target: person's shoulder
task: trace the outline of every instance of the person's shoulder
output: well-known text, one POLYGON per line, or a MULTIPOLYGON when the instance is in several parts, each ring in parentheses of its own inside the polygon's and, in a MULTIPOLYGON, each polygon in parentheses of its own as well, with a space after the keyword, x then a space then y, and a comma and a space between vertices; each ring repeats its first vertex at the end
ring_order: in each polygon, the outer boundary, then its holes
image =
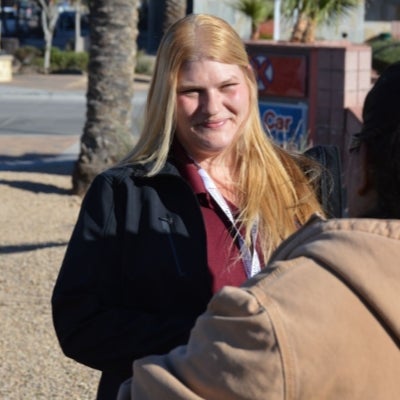
MULTIPOLYGON (((154 164, 150 163, 146 163, 142 164, 138 163, 136 164, 130 164, 120 165, 114 166, 106 170, 99 174, 100 179, 103 179, 111 181, 122 182, 128 179, 128 180, 133 181, 137 179, 145 179, 150 177, 148 174, 154 164)), ((152 178, 156 177, 160 175, 179 175, 179 173, 175 166, 171 163, 167 162, 157 174, 151 176, 152 178)))
POLYGON ((137 179, 146 178, 150 167, 148 164, 125 164, 123 165, 119 165, 113 166, 103 171, 96 176, 95 180, 100 181, 106 182, 118 185, 119 184, 123 184, 127 182, 132 183, 137 179))
POLYGON ((365 240, 369 237, 380 236, 396 239, 400 239, 400 220, 392 219, 352 218, 336 218, 326 219, 321 217, 315 213, 299 230, 285 240, 281 244, 276 250, 269 261, 272 262, 276 260, 290 258, 294 252, 299 253, 300 249, 305 249, 317 242, 320 249, 328 250, 332 248, 332 243, 339 240, 348 244, 358 240, 365 240))
POLYGON ((349 277, 359 272, 358 265, 378 265, 385 259, 385 265, 397 268, 398 260, 400 256, 400 220, 368 219, 357 218, 353 219, 346 218, 332 219, 325 220, 315 215, 295 233, 285 240, 274 252, 265 268, 258 274, 246 282, 243 287, 254 289, 257 285, 264 289, 277 285, 285 285, 285 281, 291 280, 293 277, 304 285, 307 280, 312 281, 311 277, 315 276, 316 268, 334 271, 337 275, 349 277), (359 252, 363 248, 376 249, 372 252, 376 258, 372 259, 371 252, 359 252), (302 274, 292 274, 300 269, 302 274))
POLYGON ((106 180, 120 182, 126 179, 131 179, 137 176, 144 176, 146 170, 144 166, 140 165, 134 165, 130 164, 128 165, 122 165, 114 166, 100 173, 99 177, 106 180))
POLYGON ((105 192, 113 192, 123 187, 129 188, 135 186, 135 177, 145 174, 140 172, 140 169, 135 166, 131 165, 122 165, 120 166, 114 166, 107 169, 97 174, 91 183, 89 193, 95 193, 98 195, 102 194, 105 192))
POLYGON ((341 235, 375 235, 382 236, 394 239, 400 239, 400 219, 388 219, 366 218, 331 218, 333 219, 315 221, 307 226, 304 230, 307 235, 313 232, 314 236, 323 235, 330 235, 334 234, 341 235))

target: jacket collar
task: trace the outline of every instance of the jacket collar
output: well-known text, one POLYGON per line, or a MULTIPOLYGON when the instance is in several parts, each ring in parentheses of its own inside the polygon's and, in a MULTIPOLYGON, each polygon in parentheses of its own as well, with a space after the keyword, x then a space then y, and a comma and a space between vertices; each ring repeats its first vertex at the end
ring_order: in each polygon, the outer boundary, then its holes
MULTIPOLYGON (((150 171, 154 164, 154 162, 148 162, 150 163, 142 164, 135 164, 132 168, 132 174, 137 177, 145 177, 148 172, 150 171)), ((167 161, 157 175, 163 174, 180 176, 179 172, 175 165, 172 163, 172 159, 170 156, 167 161)))

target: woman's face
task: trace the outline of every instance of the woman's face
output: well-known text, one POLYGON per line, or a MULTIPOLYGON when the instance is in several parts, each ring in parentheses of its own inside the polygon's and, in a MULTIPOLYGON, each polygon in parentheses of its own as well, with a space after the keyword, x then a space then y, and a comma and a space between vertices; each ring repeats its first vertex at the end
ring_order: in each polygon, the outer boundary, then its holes
POLYGON ((195 160, 199 162, 209 157, 214 157, 226 149, 241 132, 241 128, 249 113, 250 101, 250 95, 243 71, 236 65, 226 64, 205 59, 184 64, 178 76, 177 93, 176 135, 180 142, 186 150, 195 160))

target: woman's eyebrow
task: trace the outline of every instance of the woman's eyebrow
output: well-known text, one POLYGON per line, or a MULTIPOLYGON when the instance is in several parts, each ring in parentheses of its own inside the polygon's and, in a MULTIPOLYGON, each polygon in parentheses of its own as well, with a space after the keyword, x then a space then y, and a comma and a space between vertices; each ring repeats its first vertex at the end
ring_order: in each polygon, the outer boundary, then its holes
MULTIPOLYGON (((207 86, 205 85, 196 83, 188 81, 187 82, 183 81, 177 85, 177 89, 179 90, 186 89, 202 89, 207 86)), ((217 86, 220 86, 231 83, 237 80, 238 80, 238 76, 233 75, 222 81, 218 82, 217 86)))

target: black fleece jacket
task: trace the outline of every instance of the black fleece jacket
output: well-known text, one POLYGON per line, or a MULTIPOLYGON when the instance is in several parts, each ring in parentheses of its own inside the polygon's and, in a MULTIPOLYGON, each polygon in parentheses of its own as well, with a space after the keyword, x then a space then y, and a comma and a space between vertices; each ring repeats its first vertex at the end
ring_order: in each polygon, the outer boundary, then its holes
POLYGON ((73 232, 52 296, 53 321, 61 347, 65 354, 79 362, 103 372, 97 399, 115 398, 120 383, 132 375, 132 361, 145 355, 165 353, 178 345, 186 343, 190 331, 198 315, 204 311, 211 296, 211 280, 207 265, 206 236, 202 214, 195 195, 190 187, 180 176, 176 168, 168 162, 163 170, 154 177, 143 177, 144 167, 116 167, 97 176, 85 196, 77 223, 73 232))

